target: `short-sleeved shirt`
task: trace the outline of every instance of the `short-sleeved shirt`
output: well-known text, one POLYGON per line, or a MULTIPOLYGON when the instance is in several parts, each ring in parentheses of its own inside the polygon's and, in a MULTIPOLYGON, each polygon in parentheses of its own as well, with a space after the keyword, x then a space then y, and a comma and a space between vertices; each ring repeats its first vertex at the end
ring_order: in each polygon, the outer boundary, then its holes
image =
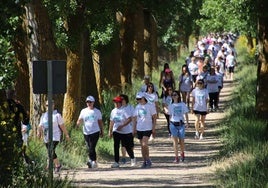
POLYGON ((136 127, 137 131, 147 131, 152 130, 153 125, 152 116, 155 115, 156 115, 156 110, 154 106, 148 103, 144 104, 139 104, 135 107, 134 114, 133 116, 137 118, 137 123, 136 127))
POLYGON ((102 114, 100 110, 96 108, 90 109, 88 107, 81 110, 81 111, 78 119, 82 119, 83 121, 83 134, 85 135, 89 135, 100 131, 98 120, 102 120, 102 114))
POLYGON ((207 101, 209 97, 208 90, 204 88, 204 89, 195 88, 192 92, 192 97, 194 97, 195 101, 194 105, 193 110, 200 111, 202 112, 207 111, 207 101))
POLYGON ((168 110, 170 117, 170 121, 177 122, 183 121, 184 123, 184 114, 189 112, 189 110, 185 103, 183 102, 179 102, 181 103, 173 103, 168 106, 168 110))
POLYGON ((219 79, 217 75, 216 74, 214 75, 210 75, 210 73, 207 77, 207 89, 209 93, 212 93, 219 92, 219 87, 218 89, 219 85, 219 79))
POLYGON ((192 77, 190 75, 186 76, 184 75, 180 75, 179 77, 180 89, 179 87, 180 91, 185 92, 190 92, 192 88, 192 77))
MULTIPOLYGON (((56 111, 58 110, 54 110, 52 113, 52 117, 53 141, 60 141, 61 135, 61 130, 59 126, 64 124, 63 118, 62 118, 61 114, 56 111)), ((39 125, 43 130, 44 134, 44 142, 47 143, 49 142, 49 127, 48 116, 48 112, 46 112, 42 114, 39 125)))
POLYGON ((125 107, 121 107, 119 108, 114 108, 111 112, 110 117, 110 121, 113 121, 114 123, 113 128, 113 132, 117 132, 123 134, 127 134, 132 132, 132 128, 131 124, 127 124, 129 125, 123 127, 121 130, 117 130, 117 128, 125 122, 128 118, 132 117, 132 114, 130 110, 126 110, 128 109, 125 107))

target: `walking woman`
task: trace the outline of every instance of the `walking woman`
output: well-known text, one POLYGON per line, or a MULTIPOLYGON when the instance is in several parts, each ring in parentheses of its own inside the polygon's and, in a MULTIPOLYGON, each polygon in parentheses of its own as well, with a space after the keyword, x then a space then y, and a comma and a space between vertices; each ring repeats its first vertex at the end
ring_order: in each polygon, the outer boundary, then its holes
POLYGON ((173 145, 175 157, 174 163, 178 163, 179 162, 178 149, 178 142, 180 146, 181 161, 183 162, 185 158, 185 153, 184 155, 185 148, 184 144, 185 132, 185 118, 186 120, 186 125, 188 128, 189 122, 188 114, 189 110, 185 103, 180 101, 182 100, 181 99, 178 91, 173 91, 172 95, 172 99, 173 103, 168 106, 168 113, 170 116, 170 127, 171 135, 173 139, 173 145))
POLYGON ((93 96, 87 96, 86 101, 87 107, 81 110, 80 114, 77 121, 77 126, 79 126, 83 123, 83 129, 84 139, 88 148, 88 155, 89 159, 87 163, 89 169, 90 168, 97 168, 97 164, 96 159, 97 161, 96 150, 96 146, 99 139, 99 137, 103 137, 103 129, 102 114, 99 109, 95 108, 94 105, 95 100, 93 96))
MULTIPOLYGON (((53 110, 53 111, 52 114, 52 120, 53 140, 53 149, 52 154, 55 170, 57 172, 59 172, 62 166, 59 161, 58 158, 58 157, 55 151, 58 144, 59 144, 61 136, 61 131, 63 132, 67 140, 71 139, 70 138, 68 133, 65 127, 63 119, 61 115, 57 110, 53 110)), ((44 142, 46 146, 48 154, 49 154, 49 129, 48 124, 49 126, 48 119, 48 111, 44 113, 43 113, 41 117, 38 129, 38 136, 39 138, 43 135, 44 142)), ((54 109, 55 106, 53 101, 52 106, 53 109, 54 109)), ((48 107, 48 100, 46 103, 46 107, 48 107)), ((48 168, 48 163, 46 168, 47 170, 48 168)))
POLYGON ((166 92, 165 93, 165 94, 162 99, 162 106, 164 115, 167 121, 167 127, 169 135, 169 137, 171 136, 170 127, 170 115, 168 113, 168 107, 172 102, 172 95, 173 89, 172 87, 168 87, 166 92))
POLYGON ((114 142, 114 162, 111 167, 114 168, 119 168, 119 157, 120 141, 123 147, 125 147, 128 154, 131 159, 131 166, 135 166, 136 164, 136 160, 134 156, 133 147, 134 147, 132 131, 133 131, 131 124, 132 119, 132 115, 131 111, 127 110, 127 108, 122 106, 123 99, 121 96, 117 96, 113 98, 113 100, 115 107, 111 112, 110 116, 110 120, 109 133, 110 138, 113 138, 114 142))
POLYGON ((204 86, 204 80, 200 79, 202 80, 197 80, 197 86, 192 92, 192 111, 194 115, 195 113, 195 128, 196 132, 195 135, 195 139, 199 139, 202 140, 204 135, 205 123, 205 119, 208 112, 208 108, 209 96, 208 91, 204 86), (200 126, 199 124, 200 122, 200 126))
POLYGON ((189 109, 190 101, 190 92, 192 91, 193 87, 193 83, 191 75, 188 69, 187 65, 183 65, 181 74, 178 79, 179 86, 179 90, 182 96, 182 101, 187 105, 189 109))
POLYGON ((141 151, 142 157, 144 161, 142 167, 143 168, 150 168, 152 164, 150 159, 148 141, 151 135, 152 135, 154 138, 156 134, 155 130, 156 122, 156 117, 157 117, 155 108, 151 104, 147 103, 144 93, 140 92, 136 94, 136 99, 138 102, 137 106, 135 108, 133 118, 133 135, 137 134, 137 138, 139 139, 141 147, 141 151))

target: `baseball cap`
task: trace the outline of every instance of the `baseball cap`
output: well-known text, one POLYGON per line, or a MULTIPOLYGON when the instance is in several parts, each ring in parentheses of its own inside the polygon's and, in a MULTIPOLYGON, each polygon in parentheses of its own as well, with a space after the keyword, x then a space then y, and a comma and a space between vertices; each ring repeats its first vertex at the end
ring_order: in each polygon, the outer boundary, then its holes
POLYGON ((172 70, 168 68, 164 70, 166 71, 164 72, 168 73, 172 72, 172 70))
POLYGON ((121 96, 117 96, 113 98, 113 102, 116 102, 121 103, 123 100, 121 96))
POLYGON ((149 81, 150 77, 151 76, 146 75, 144 76, 144 80, 148 79, 149 81))
POLYGON ((91 101, 91 102, 95 102, 95 100, 93 96, 89 96, 86 98, 86 102, 91 101))
POLYGON ((138 92, 136 95, 136 99, 141 98, 143 98, 145 96, 143 92, 138 92))

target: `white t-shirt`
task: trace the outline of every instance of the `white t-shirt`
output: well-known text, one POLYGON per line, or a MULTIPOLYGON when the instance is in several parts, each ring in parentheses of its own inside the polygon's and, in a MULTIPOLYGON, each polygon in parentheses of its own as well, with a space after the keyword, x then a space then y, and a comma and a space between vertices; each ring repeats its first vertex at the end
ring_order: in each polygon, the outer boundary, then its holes
POLYGON ((233 55, 229 54, 226 58, 226 66, 229 67, 234 67, 235 65, 235 57, 233 55))
POLYGON ((207 79, 207 89, 209 93, 212 93, 219 92, 219 87, 218 89, 219 83, 218 84, 219 80, 219 79, 217 75, 215 74, 216 75, 212 75, 208 74, 207 79))
POLYGON ((200 111, 202 112, 207 111, 207 101, 209 98, 208 90, 204 88, 205 89, 200 89, 196 87, 192 92, 192 96, 194 97, 195 101, 194 105, 193 110, 200 111))
POLYGON ((117 130, 117 128, 125 122, 128 118, 132 117, 131 111, 129 109, 128 111, 126 107, 122 107, 118 108, 114 108, 111 112, 110 117, 110 121, 113 121, 114 123, 113 128, 113 132, 117 132, 123 134, 127 134, 132 132, 132 127, 129 123, 128 125, 123 127, 121 130, 117 130))
MULTIPOLYGON (((58 110, 54 110, 52 113, 52 121, 53 137, 53 141, 60 141, 61 134, 60 125, 64 124, 63 118, 62 118, 61 114, 56 111, 58 110)), ((48 112, 46 112, 42 114, 39 125, 43 130, 44 134, 44 142, 47 143, 49 142, 49 133, 48 112)))
POLYGON ((178 79, 180 90, 180 91, 185 92, 190 92, 192 88, 192 77, 190 75, 186 76, 184 75, 180 75, 178 79))
POLYGON ((197 75, 198 73, 198 65, 196 63, 193 62, 189 63, 188 68, 188 69, 191 75, 197 75))
POLYGON ((173 103, 168 106, 168 110, 170 117, 170 121, 176 122, 180 122, 182 120, 184 123, 184 114, 189 112, 189 110, 185 103, 183 102, 179 102, 181 103, 173 103))
POLYGON ((81 110, 81 111, 78 119, 82 119, 83 121, 83 134, 85 135, 89 135, 100 131, 100 126, 99 128, 98 120, 102 120, 102 115, 99 109, 96 108, 90 109, 88 107, 81 110))
POLYGON ((152 130, 153 125, 152 116, 155 115, 156 115, 156 110, 154 106, 148 103, 147 103, 143 105, 142 104, 138 104, 135 108, 133 117, 137 117, 137 122, 136 129, 139 131, 147 131, 152 130))

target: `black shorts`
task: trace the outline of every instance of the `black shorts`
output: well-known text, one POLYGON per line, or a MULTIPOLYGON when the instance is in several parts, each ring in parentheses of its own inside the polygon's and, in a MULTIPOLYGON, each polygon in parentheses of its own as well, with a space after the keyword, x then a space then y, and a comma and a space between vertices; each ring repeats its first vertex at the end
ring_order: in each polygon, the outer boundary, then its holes
POLYGON ((144 136, 150 137, 152 133, 152 130, 149 130, 145 131, 137 131, 137 137, 140 141, 143 137, 144 136))
POLYGON ((194 114, 199 115, 197 114, 202 115, 207 115, 207 111, 200 111, 194 110, 194 112, 193 110, 194 114))

